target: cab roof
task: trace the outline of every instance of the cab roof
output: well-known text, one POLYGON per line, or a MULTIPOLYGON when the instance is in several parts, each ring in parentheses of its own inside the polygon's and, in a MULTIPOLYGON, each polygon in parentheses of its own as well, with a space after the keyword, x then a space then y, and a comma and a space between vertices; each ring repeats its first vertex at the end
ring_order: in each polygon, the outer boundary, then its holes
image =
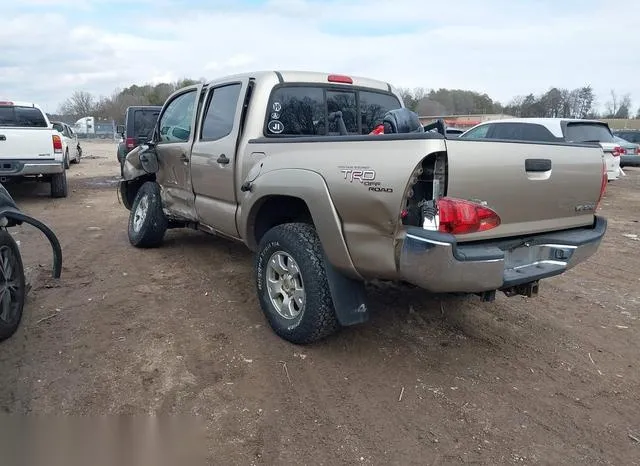
MULTIPOLYGON (((273 79, 275 76, 280 82, 287 83, 287 82, 294 83, 299 82, 325 84, 330 82, 328 77, 333 76, 348 77, 352 79, 352 84, 342 84, 346 86, 358 86, 376 89, 390 92, 394 90, 389 83, 379 80, 363 77, 336 73, 309 71, 283 70, 268 70, 262 71, 249 72, 221 77, 215 80, 216 83, 221 79, 240 78, 244 78, 248 77, 258 79, 273 79)), ((215 81, 211 80, 206 83, 210 84, 215 81)), ((340 84, 340 82, 332 82, 336 84, 340 84)))

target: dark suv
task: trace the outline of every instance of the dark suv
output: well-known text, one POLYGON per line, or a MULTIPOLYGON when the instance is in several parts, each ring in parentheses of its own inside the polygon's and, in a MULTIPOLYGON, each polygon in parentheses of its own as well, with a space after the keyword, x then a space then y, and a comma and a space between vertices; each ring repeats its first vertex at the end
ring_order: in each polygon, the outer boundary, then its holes
POLYGON ((632 129, 618 129, 613 131, 614 135, 632 143, 640 144, 640 130, 632 129))
POLYGON ((139 145, 147 142, 155 125, 162 107, 160 106, 131 106, 127 108, 125 115, 125 125, 117 125, 117 133, 121 135, 122 139, 118 145, 117 156, 118 160, 122 166, 124 159, 129 152, 139 145))

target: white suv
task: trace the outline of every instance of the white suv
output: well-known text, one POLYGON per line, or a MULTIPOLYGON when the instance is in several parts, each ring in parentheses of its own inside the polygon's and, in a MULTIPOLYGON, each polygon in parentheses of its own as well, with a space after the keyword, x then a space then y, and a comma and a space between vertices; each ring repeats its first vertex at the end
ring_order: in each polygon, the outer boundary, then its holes
POLYGON ((599 143, 605 154, 608 181, 618 179, 623 172, 620 168, 620 156, 624 153, 624 149, 616 142, 610 128, 606 123, 596 120, 561 118, 511 118, 509 119, 494 120, 481 123, 468 130, 458 137, 473 139, 490 139, 558 143, 556 142, 581 143, 599 143))

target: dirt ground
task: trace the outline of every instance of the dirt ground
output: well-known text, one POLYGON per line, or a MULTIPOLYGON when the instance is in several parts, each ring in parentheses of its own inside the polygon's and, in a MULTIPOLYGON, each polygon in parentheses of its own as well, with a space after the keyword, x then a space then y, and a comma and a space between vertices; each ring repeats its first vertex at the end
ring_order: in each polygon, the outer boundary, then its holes
POLYGON ((390 286, 370 286, 371 320, 314 345, 300 348, 281 340, 270 330, 259 308, 252 278, 252 256, 243 246, 192 231, 171 230, 162 249, 136 250, 128 243, 126 229, 128 211, 117 202, 116 185, 119 175, 114 143, 85 142, 82 164, 70 166, 70 197, 50 200, 47 185, 8 187, 22 209, 50 225, 59 236, 65 256, 61 280, 50 279, 51 252, 45 239, 31 227, 16 228, 15 234, 34 279, 20 330, 0 347, 0 409, 6 413, 63 414, 185 414, 203 420, 210 464, 365 464, 388 465, 429 464, 640 464, 640 240, 623 235, 640 235, 640 169, 628 169, 626 177, 609 185, 602 212, 609 220, 609 229, 598 255, 564 275, 544 281, 537 299, 498 297, 495 303, 480 303, 478 298, 441 297, 390 286))

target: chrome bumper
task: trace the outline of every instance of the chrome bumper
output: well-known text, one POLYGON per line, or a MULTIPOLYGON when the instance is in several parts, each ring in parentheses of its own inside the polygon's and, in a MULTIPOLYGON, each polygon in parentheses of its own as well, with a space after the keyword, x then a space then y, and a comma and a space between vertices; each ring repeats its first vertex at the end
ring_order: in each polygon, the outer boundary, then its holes
POLYGON ((433 292, 465 292, 474 293, 504 289, 558 275, 586 260, 596 252, 606 231, 607 223, 606 219, 596 216, 593 226, 589 227, 508 239, 459 245, 452 235, 429 231, 416 227, 410 227, 403 242, 400 257, 400 275, 405 281, 433 292))
POLYGON ((62 161, 29 159, 0 159, 0 177, 28 176, 47 175, 61 173, 64 171, 64 165, 62 161))

